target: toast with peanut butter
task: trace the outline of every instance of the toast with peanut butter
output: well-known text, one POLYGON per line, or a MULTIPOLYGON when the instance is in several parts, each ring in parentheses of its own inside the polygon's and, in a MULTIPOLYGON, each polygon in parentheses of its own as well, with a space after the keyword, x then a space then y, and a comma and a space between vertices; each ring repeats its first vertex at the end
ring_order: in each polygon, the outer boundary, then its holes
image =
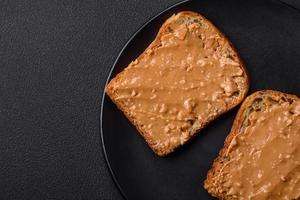
POLYGON ((243 63, 232 45, 214 25, 200 14, 188 11, 184 11, 176 14, 167 19, 160 29, 155 39, 138 58, 133 61, 121 72, 114 77, 106 87, 107 94, 117 106, 136 127, 153 151, 160 156, 165 156, 184 144, 211 121, 236 106, 244 99, 249 87, 247 75, 243 63))
POLYGON ((237 115, 230 133, 226 139, 224 146, 209 172, 205 181, 204 186, 210 194, 223 200, 248 199, 262 199, 279 200, 286 199, 293 200, 300 199, 300 100, 297 96, 286 94, 276 91, 267 90, 256 92, 245 99, 237 115))

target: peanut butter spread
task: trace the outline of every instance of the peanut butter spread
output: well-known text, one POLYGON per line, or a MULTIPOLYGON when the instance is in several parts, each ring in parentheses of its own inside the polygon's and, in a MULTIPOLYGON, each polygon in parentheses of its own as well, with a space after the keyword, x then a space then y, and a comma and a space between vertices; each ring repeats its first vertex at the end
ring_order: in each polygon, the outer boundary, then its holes
POLYGON ((250 200, 293 200, 300 199, 300 101, 295 101, 292 103, 287 102, 280 104, 272 101, 269 101, 264 111, 254 111, 249 114, 248 119, 242 133, 238 134, 232 141, 226 153, 228 160, 226 161, 217 178, 220 186, 219 193, 226 191, 226 196, 232 197, 229 199, 250 200))
POLYGON ((167 25, 166 31, 159 39, 159 41, 154 41, 139 58, 134 61, 122 72, 117 77, 113 84, 113 91, 115 95, 115 101, 128 111, 129 115, 134 117, 139 129, 145 133, 146 140, 152 147, 163 150, 169 148, 170 146, 175 147, 186 142, 202 125, 215 116, 223 112, 235 103, 242 94, 241 90, 245 90, 246 78, 240 62, 235 52, 226 40, 219 33, 215 28, 199 17, 191 18, 189 23, 179 19, 167 25))

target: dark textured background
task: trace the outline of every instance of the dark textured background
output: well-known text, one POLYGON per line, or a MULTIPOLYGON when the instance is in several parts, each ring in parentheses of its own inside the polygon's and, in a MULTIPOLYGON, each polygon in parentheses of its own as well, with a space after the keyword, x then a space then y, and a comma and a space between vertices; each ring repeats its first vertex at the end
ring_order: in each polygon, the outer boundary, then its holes
MULTIPOLYGON (((111 65, 124 44, 137 29, 152 16, 179 0, 153 0, 149 1, 139 0, 117 0, 111 1, 97 0, 50 0, 33 0, 29 1, 19 0, 0 0, 0 199, 22 199, 26 200, 45 199, 90 199, 117 200, 121 198, 112 181, 104 160, 101 145, 99 130, 99 113, 102 90, 111 65)), ((296 0, 285 0, 300 8, 300 2, 296 0)))

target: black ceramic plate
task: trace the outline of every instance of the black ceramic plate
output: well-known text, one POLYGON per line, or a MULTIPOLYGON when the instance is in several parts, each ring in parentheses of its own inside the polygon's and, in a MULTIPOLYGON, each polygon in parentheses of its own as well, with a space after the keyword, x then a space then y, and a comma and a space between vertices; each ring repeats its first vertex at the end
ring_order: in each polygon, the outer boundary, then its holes
MULTIPOLYGON (((216 0, 198 0, 178 4, 156 16, 142 27, 130 40, 123 49, 117 59, 107 80, 109 80, 124 68, 146 48, 155 37, 163 22, 174 13, 184 10, 192 10, 202 14, 213 22, 233 43, 244 60, 249 73, 251 86, 250 93, 264 89, 273 89, 300 96, 300 12, 278 1, 262 0, 241 1, 233 0, 220 1, 216 0)), ((132 200, 176 200, 196 200, 213 199, 203 188, 203 183, 207 172, 223 144, 225 138, 230 130, 237 108, 222 116, 213 122, 200 133, 194 140, 166 158, 160 158, 153 153, 133 126, 110 100, 107 96, 104 96, 102 104, 101 119, 101 127, 104 152, 106 156, 107 162, 116 183, 125 198, 132 200)))

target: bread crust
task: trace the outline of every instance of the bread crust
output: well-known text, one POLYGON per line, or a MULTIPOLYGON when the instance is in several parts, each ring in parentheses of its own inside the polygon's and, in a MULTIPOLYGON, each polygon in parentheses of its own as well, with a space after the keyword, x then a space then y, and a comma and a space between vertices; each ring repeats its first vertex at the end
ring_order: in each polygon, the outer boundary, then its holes
POLYGON ((243 116, 244 112, 251 104, 251 102, 257 98, 264 96, 262 95, 275 96, 282 96, 288 99, 292 99, 295 100, 300 98, 295 95, 291 94, 288 94, 281 92, 273 90, 260 90, 262 91, 257 91, 252 94, 245 99, 242 104, 237 114, 233 123, 233 125, 230 132, 226 138, 224 142, 224 146, 223 147, 220 151, 217 157, 214 161, 210 170, 208 171, 206 180, 204 182, 204 188, 215 197, 224 200, 226 199, 224 195, 220 194, 213 193, 210 189, 213 187, 213 179, 219 172, 223 165, 222 166, 222 162, 226 157, 226 153, 230 145, 232 140, 236 137, 239 132, 239 130, 244 120, 243 116))
MULTIPOLYGON (((221 115, 231 110, 239 104, 240 104, 245 97, 249 89, 249 82, 248 73, 246 69, 243 61, 238 53, 236 49, 224 34, 211 22, 203 16, 198 13, 190 11, 183 11, 176 14, 176 15, 183 15, 187 17, 197 17, 201 18, 214 28, 217 33, 224 39, 224 41, 228 43, 236 55, 237 55, 238 61, 243 72, 243 78, 245 79, 245 83, 244 88, 240 90, 241 94, 237 100, 237 102, 231 105, 223 112, 221 112, 214 116, 209 117, 206 121, 202 124, 200 129, 194 130, 195 134, 190 134, 190 135, 186 143, 191 140, 191 138, 195 137, 198 133, 212 121, 217 118, 221 115)), ((127 110, 122 109, 122 106, 115 100, 116 98, 113 91, 113 83, 117 81, 121 78, 122 74, 123 73, 119 73, 112 79, 106 87, 106 92, 110 98, 125 115, 131 123, 133 123, 139 132, 141 136, 143 136, 149 146, 157 155, 161 156, 165 156, 172 152, 176 149, 182 145, 175 147, 171 147, 167 149, 157 149, 153 143, 152 143, 151 139, 138 124, 135 119, 135 117, 130 114, 127 110)), ((141 59, 145 56, 145 52, 150 49, 154 51, 157 45, 158 45, 161 38, 168 30, 167 29, 168 25, 174 21, 174 14, 172 17, 168 18, 160 28, 156 37, 151 44, 147 47, 143 53, 138 56, 137 60, 141 59)))

